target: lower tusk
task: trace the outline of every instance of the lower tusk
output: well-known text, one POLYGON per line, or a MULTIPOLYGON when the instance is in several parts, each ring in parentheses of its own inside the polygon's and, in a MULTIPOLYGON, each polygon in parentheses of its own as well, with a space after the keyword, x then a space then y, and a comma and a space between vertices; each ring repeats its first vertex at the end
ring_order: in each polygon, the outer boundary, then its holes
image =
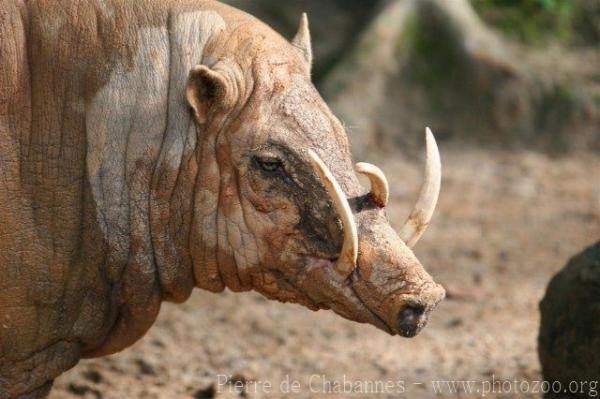
POLYGON ((426 130, 426 166, 424 180, 416 205, 409 216, 405 224, 400 231, 399 236, 411 249, 418 241, 428 226, 436 206, 438 200, 441 184, 441 164, 439 150, 436 141, 431 131, 428 127, 426 130))
POLYGON ((376 166, 368 163, 357 163, 355 166, 358 172, 365 175, 369 178, 371 185, 371 190, 370 194, 372 199, 379 207, 383 208, 387 206, 389 195, 389 185, 387 180, 383 171, 376 166))
POLYGON ((344 237, 342 249, 336 265, 336 269, 345 276, 349 275, 354 269, 357 263, 358 251, 358 238, 357 229, 351 209, 347 199, 339 184, 328 167, 324 163, 318 155, 313 150, 308 150, 309 155, 314 168, 325 186, 342 221, 344 232, 344 237))

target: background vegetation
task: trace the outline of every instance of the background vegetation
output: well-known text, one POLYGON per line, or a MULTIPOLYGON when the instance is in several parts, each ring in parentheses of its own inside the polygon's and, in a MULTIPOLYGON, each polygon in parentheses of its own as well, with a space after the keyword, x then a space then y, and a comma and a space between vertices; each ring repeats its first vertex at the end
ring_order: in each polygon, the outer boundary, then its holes
POLYGON ((510 148, 529 147, 552 153, 562 153, 575 149, 599 149, 600 138, 600 0, 378 0, 323 1, 231 0, 229 2, 265 20, 289 38, 294 34, 301 11, 308 11, 313 34, 316 57, 314 79, 330 104, 351 129, 351 139, 365 156, 383 149, 414 148, 424 125, 430 125, 441 139, 456 139, 480 145, 510 148))

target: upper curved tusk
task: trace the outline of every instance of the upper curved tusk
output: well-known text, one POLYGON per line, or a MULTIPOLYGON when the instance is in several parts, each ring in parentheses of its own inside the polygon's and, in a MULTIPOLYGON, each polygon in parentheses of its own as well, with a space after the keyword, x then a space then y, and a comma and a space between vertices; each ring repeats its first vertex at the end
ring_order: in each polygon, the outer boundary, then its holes
POLYGON ((383 171, 373 164, 365 163, 358 163, 355 165, 357 172, 365 175, 369 178, 371 185, 371 190, 370 194, 373 200, 379 207, 383 208, 387 206, 389 197, 389 185, 387 180, 383 171))
POLYGON ((339 184, 328 167, 324 163, 318 155, 313 150, 308 150, 311 161, 315 170, 322 180, 342 221, 344 232, 344 237, 342 249, 339 257, 336 263, 336 269, 345 276, 350 274, 354 269, 357 263, 358 251, 358 238, 357 229, 351 209, 347 199, 339 184))
POLYGON ((439 195, 441 184, 441 164, 439 150, 434 137, 430 129, 426 127, 426 166, 424 180, 417 202, 415 206, 401 230, 399 234, 400 238, 411 248, 416 244, 428 226, 436 206, 439 195))

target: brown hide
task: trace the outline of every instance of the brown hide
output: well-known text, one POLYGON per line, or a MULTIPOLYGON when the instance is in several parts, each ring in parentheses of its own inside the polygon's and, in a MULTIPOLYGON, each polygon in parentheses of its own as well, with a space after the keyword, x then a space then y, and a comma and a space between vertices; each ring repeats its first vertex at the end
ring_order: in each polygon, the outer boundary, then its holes
MULTIPOLYGON (((227 17, 233 9, 207 1, 93 1, 79 2, 3 0, 0 5, 0 399, 23 394, 46 383, 75 364, 81 356, 94 356, 116 352, 136 341, 153 324, 162 300, 184 301, 194 285, 188 244, 193 184, 198 170, 194 154, 196 131, 183 94, 189 70, 202 59, 204 46, 214 30, 213 24, 200 12, 218 8, 227 17)), ((250 18, 236 11, 231 19, 250 18)))

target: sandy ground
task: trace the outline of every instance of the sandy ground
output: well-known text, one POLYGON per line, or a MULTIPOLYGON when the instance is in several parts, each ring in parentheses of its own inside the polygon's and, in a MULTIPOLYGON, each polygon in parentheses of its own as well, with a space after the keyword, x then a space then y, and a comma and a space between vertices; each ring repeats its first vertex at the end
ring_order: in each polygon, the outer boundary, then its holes
MULTIPOLYGON (((372 327, 345 321, 331 312, 311 312, 299 306, 268 301, 256 294, 214 294, 198 291, 183 305, 165 304, 158 320, 146 337, 125 352, 102 359, 84 361, 57 380, 51 398, 119 398, 288 397, 295 387, 300 391, 295 397, 348 397, 338 384, 354 385, 355 396, 426 398, 435 397, 435 380, 475 380, 471 386, 440 384, 445 396, 478 397, 492 388, 497 392, 486 397, 537 397, 541 395, 521 392, 526 385, 504 384, 501 391, 499 380, 528 381, 532 392, 541 376, 536 349, 538 306, 548 280, 572 255, 600 238, 600 155, 576 154, 558 159, 532 152, 508 153, 443 146, 444 179, 438 211, 428 231, 415 252, 436 280, 444 284, 452 295, 436 309, 428 327, 415 339, 394 338, 372 327), (246 392, 235 392, 235 381, 246 382, 246 392), (223 386, 224 376, 231 376, 230 383, 223 386)), ((398 159, 380 162, 392 183, 392 205, 388 213, 395 226, 399 228, 411 207, 421 180, 421 166, 417 160, 398 159)))

